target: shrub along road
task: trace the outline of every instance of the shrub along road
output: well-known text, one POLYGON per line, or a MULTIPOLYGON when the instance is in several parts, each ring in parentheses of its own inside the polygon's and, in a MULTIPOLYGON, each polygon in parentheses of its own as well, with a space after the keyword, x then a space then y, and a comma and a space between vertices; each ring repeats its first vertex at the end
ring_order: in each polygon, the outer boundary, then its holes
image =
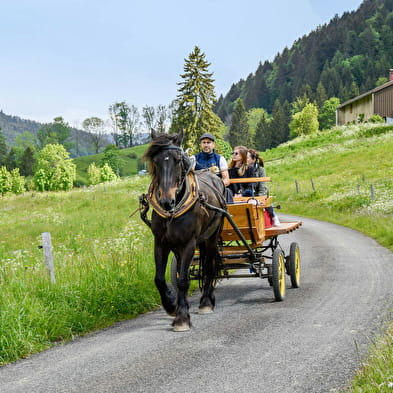
POLYGON ((293 233, 280 236, 279 240, 287 254, 291 241, 297 241, 300 246, 302 262, 301 288, 291 290, 288 278, 286 299, 282 302, 275 302, 267 280, 251 279, 234 279, 221 282, 216 289, 216 312, 208 315, 197 315, 198 297, 194 296, 190 298, 193 329, 185 333, 173 333, 170 327, 171 319, 161 310, 149 313, 65 345, 56 347, 27 359, 0 368, 0 392, 14 393, 79 392, 89 393, 186 392, 298 392, 304 393, 332 392, 345 386, 359 365, 359 359, 387 316, 392 304, 393 254, 358 232, 332 224, 304 219, 302 227, 293 233))

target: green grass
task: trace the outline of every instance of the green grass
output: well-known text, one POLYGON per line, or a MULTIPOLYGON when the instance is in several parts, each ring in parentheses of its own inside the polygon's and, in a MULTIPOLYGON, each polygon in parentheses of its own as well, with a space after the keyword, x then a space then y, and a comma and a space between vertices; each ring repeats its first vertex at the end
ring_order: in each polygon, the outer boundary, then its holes
MULTIPOLYGON (((121 162, 121 176, 124 177, 136 175, 142 164, 141 158, 146 148, 146 145, 142 145, 124 149, 119 150, 119 155, 121 162)), ((103 157, 103 153, 79 157, 72 160, 76 165, 76 172, 77 170, 75 185, 79 187, 89 185, 89 179, 87 171, 90 164, 95 163, 99 167, 101 166, 101 162, 103 157)))
POLYGON ((23 196, 4 198, 1 202, 0 216, 2 224, 0 231, 0 280, 2 288, 0 295, 0 364, 4 364, 48 347, 58 340, 70 340, 76 335, 107 326, 118 320, 132 317, 158 306, 159 298, 153 282, 154 266, 152 255, 152 240, 147 227, 142 225, 138 214, 129 216, 137 207, 139 191, 147 187, 148 179, 134 177, 112 184, 101 185, 83 190, 76 190, 66 193, 30 193, 23 196), (42 232, 51 232, 56 282, 52 284, 44 264, 43 253, 40 248, 42 232))
MULTIPOLYGON (((138 214, 130 215, 138 207, 137 196, 147 190, 149 179, 135 176, 114 183, 75 190, 65 193, 29 193, 22 196, 8 196, 0 200, 0 281, 2 288, 0 297, 0 364, 5 364, 53 345, 56 341, 72 339, 76 335, 100 328, 158 306, 159 298, 153 282, 154 270, 151 232, 141 221, 138 214), (56 284, 52 285, 43 262, 42 252, 39 248, 42 232, 51 232, 54 251, 56 284)), ((365 233, 393 251, 393 126, 363 125, 337 128, 314 135, 299 138, 263 153, 267 174, 273 179, 269 187, 276 203, 283 207, 278 213, 288 213, 333 222, 365 233)), ((375 340, 368 358, 354 380, 349 392, 387 392, 393 380, 392 356, 393 336, 391 323, 384 334, 375 340)), ((94 156, 77 158, 78 173, 82 173, 94 156)), ((145 145, 129 152, 121 151, 125 155, 134 152, 138 158, 144 153, 145 145)), ((128 171, 136 171, 130 161, 128 171)))

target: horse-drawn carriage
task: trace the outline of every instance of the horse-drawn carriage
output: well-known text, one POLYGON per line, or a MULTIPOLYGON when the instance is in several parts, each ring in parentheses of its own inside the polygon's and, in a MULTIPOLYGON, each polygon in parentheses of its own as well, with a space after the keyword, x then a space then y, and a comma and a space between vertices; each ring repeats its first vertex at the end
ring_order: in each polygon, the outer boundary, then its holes
MULTIPOLYGON (((300 253, 298 244, 294 241, 290 245, 287 256, 279 243, 278 236, 292 232, 301 226, 302 221, 283 222, 278 226, 272 226, 271 218, 265 209, 272 205, 272 197, 258 196, 256 197, 234 197, 234 204, 227 204, 227 211, 222 213, 224 217, 223 227, 218 240, 218 247, 220 256, 216 279, 243 278, 249 278, 256 277, 268 280, 273 289, 275 300, 280 301, 285 298, 286 280, 285 272, 289 276, 293 288, 298 288, 300 284, 300 253)), ((196 280, 201 281, 200 260, 199 250, 196 248, 189 272, 190 280, 196 280)), ((171 266, 171 284, 176 288, 178 275, 176 257, 173 256, 171 266)), ((246 179, 231 179, 231 182, 263 182, 270 181, 270 178, 250 178, 246 179)))
MULTIPOLYGON (((302 222, 283 222, 277 227, 273 227, 265 208, 271 205, 272 197, 234 197, 234 204, 226 204, 224 196, 224 186, 221 179, 207 171, 194 172, 188 157, 180 146, 183 136, 182 131, 177 134, 152 134, 153 140, 145 155, 150 162, 150 170, 152 178, 148 193, 141 196, 141 218, 151 229, 154 235, 154 250, 156 269, 155 283, 160 294, 163 306, 167 313, 175 316, 173 326, 175 331, 189 330, 191 325, 187 296, 190 280, 199 280, 201 292, 199 313, 208 313, 213 311, 215 304, 214 290, 216 281, 223 278, 244 277, 267 278, 273 289, 275 299, 279 301, 284 299, 286 286, 285 275, 289 275, 293 287, 298 287, 300 282, 300 255, 298 243, 292 242, 286 256, 278 240, 279 235, 288 233, 298 228, 302 222), (172 285, 167 285, 165 278, 167 264, 170 251, 173 255, 170 271, 172 285), (150 205, 153 209, 151 220, 146 216, 150 205)), ((269 178, 254 178, 250 179, 231 179, 232 182, 246 182, 269 181, 269 178)))

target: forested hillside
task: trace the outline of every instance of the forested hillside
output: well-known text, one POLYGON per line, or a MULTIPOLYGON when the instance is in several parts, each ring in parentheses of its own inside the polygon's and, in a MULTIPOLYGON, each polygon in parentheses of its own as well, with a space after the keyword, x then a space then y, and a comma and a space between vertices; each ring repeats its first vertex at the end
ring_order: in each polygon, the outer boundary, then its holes
POLYGON ((15 139, 17 135, 21 134, 26 131, 30 132, 34 135, 37 135, 38 130, 45 125, 38 122, 30 120, 24 120, 17 116, 13 116, 5 114, 1 109, 0 112, 0 127, 2 132, 6 139, 7 145, 11 146, 15 143, 15 139))
POLYGON ((286 102, 291 103, 305 94, 319 105, 331 97, 338 97, 342 103, 387 81, 389 69, 393 67, 393 0, 364 0, 358 10, 344 13, 340 18, 337 14, 329 23, 318 27, 309 34, 297 39, 290 49, 286 48, 271 61, 261 62, 257 70, 245 79, 233 84, 230 90, 225 97, 221 96, 215 107, 215 112, 227 123, 233 111, 235 99, 242 98, 247 111, 251 108, 263 108, 269 113, 274 112, 274 106, 278 102, 282 107, 286 102))
MULTIPOLYGON (((0 131, 5 138, 5 142, 8 150, 16 145, 18 135, 22 138, 26 139, 26 132, 32 134, 36 139, 40 130, 53 127, 53 123, 45 124, 30 120, 23 119, 17 116, 7 115, 0 108, 0 131)), ((88 133, 84 131, 69 126, 65 123, 69 129, 69 136, 67 139, 69 150, 73 157, 88 155, 96 153, 88 133)), ((108 139, 107 143, 110 143, 109 136, 108 139)))

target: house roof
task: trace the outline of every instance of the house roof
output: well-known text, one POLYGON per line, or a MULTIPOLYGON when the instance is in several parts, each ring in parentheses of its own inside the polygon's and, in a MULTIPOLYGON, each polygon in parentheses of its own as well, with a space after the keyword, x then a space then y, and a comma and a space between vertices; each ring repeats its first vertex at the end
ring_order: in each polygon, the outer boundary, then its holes
POLYGON ((339 109, 347 105, 357 101, 369 95, 371 95, 392 85, 393 85, 393 80, 392 80, 388 82, 371 90, 360 95, 352 99, 345 102, 337 107, 337 109, 339 109))

